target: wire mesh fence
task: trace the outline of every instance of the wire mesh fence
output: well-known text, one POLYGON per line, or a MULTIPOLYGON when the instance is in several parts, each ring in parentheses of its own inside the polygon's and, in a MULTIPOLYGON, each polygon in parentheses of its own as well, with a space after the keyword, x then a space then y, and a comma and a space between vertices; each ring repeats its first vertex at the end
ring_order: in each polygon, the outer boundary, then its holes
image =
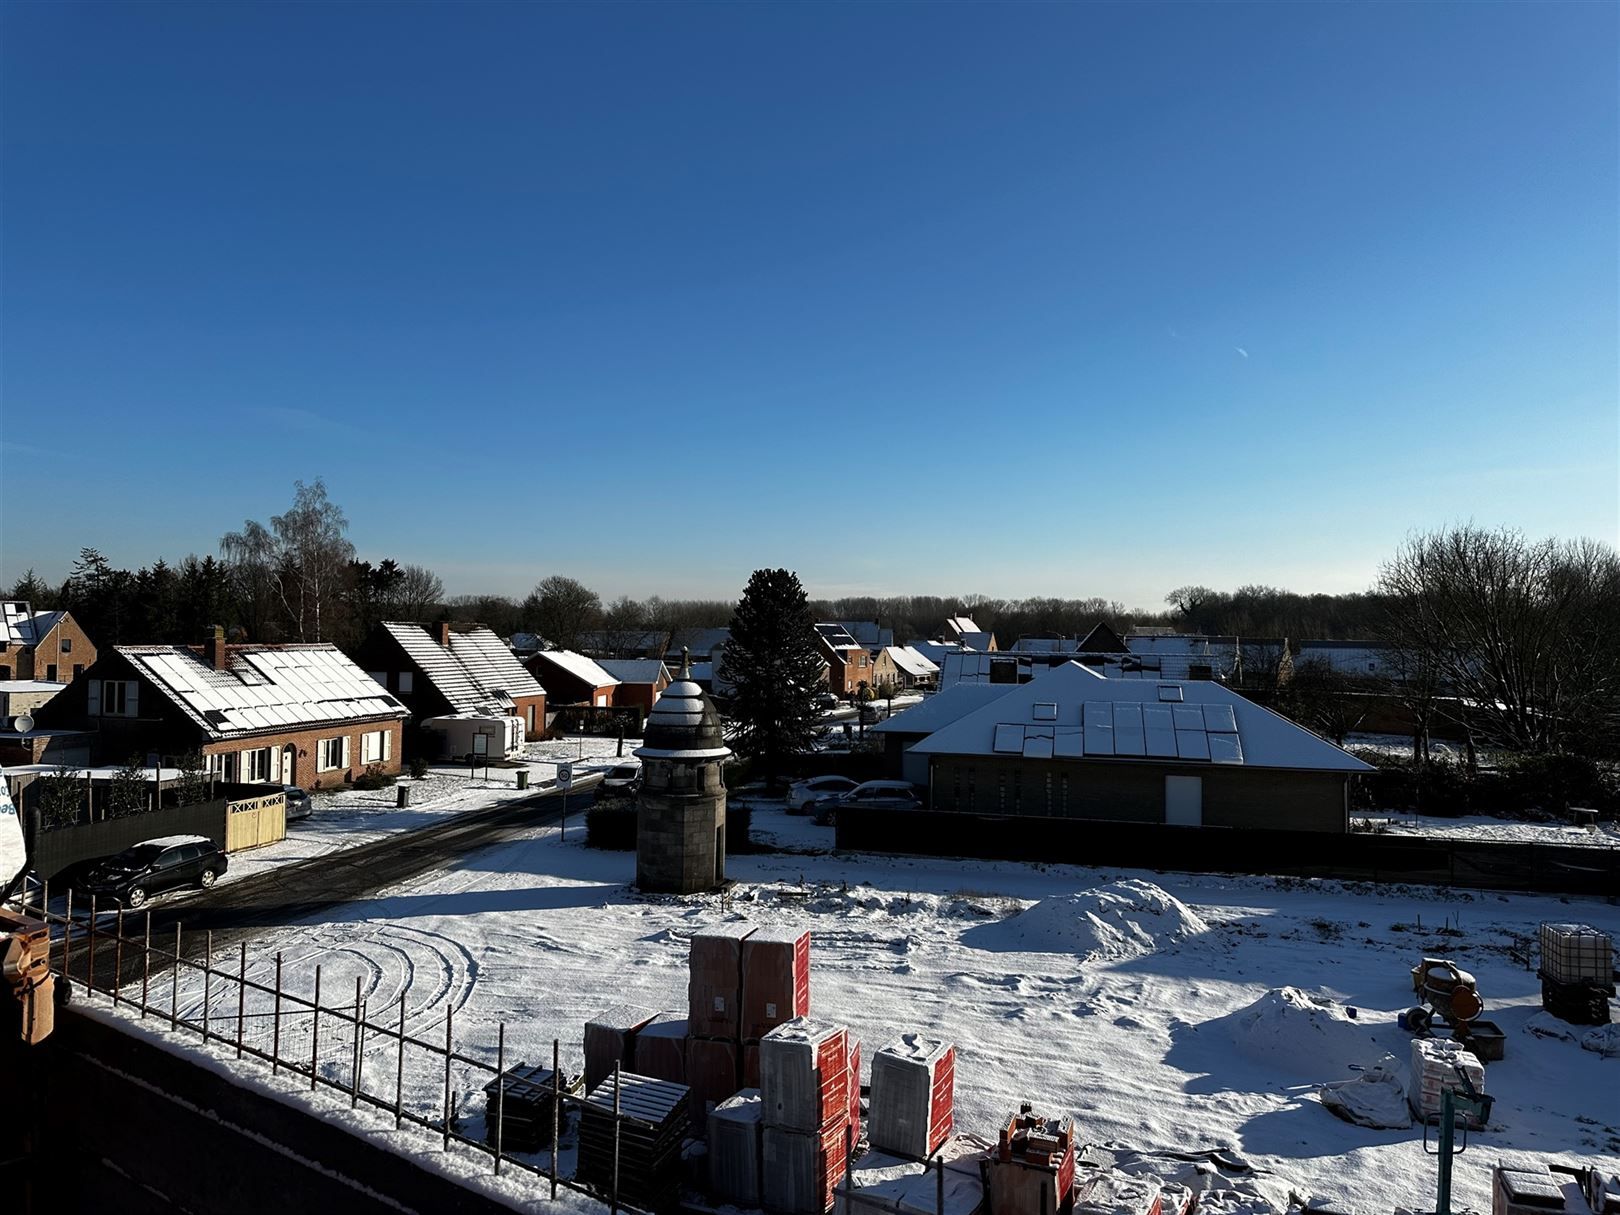
MULTIPOLYGON (((549 1109, 544 1110, 550 1144, 519 1136, 526 1150, 519 1156, 508 1147, 506 1106, 522 1092, 534 1101, 533 1067, 518 1081, 506 1051, 506 1024, 501 1022, 488 1043, 457 1032, 454 1005, 411 1009, 408 990, 382 1007, 371 1006, 360 976, 331 976, 321 964, 293 969, 281 953, 255 958, 245 940, 216 948, 211 931, 202 934, 202 949, 189 948, 181 924, 155 931, 150 911, 129 915, 120 906, 112 914, 68 893, 54 911, 46 884, 24 894, 21 911, 50 925, 54 974, 76 996, 103 996, 135 1017, 188 1036, 224 1056, 267 1067, 279 1084, 335 1094, 353 1109, 366 1108, 398 1129, 415 1128, 426 1146, 436 1140, 443 1151, 460 1144, 486 1156, 493 1175, 515 1170, 545 1184, 554 1199, 560 1186, 605 1201, 614 1212, 640 1210, 620 1197, 620 1135, 614 1134, 610 1187, 585 1185, 562 1173, 564 1125, 588 1100, 562 1071, 560 1040, 551 1040, 549 1109), (463 1093, 488 1093, 481 1110, 458 1109, 463 1093)), ((616 1091, 613 1110, 595 1110, 621 1123, 616 1091)))

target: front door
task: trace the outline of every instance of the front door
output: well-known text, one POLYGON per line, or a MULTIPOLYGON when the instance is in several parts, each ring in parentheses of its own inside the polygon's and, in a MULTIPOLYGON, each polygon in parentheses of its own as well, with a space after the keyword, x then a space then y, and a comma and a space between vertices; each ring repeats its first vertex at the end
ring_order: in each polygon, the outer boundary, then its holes
POLYGON ((296 772, 296 762, 297 750, 295 746, 288 744, 283 751, 280 779, 281 783, 291 785, 297 785, 296 772))
POLYGON ((1202 777, 1166 775, 1165 780, 1165 821, 1167 825, 1202 826, 1202 808, 1201 801, 1202 777))

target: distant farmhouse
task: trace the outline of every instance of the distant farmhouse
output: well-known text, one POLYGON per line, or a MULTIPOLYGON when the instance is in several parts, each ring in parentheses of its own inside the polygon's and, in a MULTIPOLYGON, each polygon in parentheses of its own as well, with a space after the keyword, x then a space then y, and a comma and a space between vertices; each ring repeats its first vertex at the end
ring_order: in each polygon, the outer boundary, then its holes
POLYGON ((829 690, 835 695, 848 698, 856 694, 861 684, 872 685, 872 659, 867 649, 839 623, 819 623, 814 626, 819 650, 828 667, 827 681, 829 690))
POLYGON ((528 659, 526 667, 544 689, 548 703, 554 709, 567 706, 611 707, 619 681, 594 660, 576 652, 562 650, 541 651, 528 659))

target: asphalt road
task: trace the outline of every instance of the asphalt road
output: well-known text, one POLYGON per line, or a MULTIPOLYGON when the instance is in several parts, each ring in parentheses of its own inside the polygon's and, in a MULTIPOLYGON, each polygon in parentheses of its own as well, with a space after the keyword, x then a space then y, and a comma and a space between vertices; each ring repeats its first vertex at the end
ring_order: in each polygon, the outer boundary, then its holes
MULTIPOLYGON (((114 916, 98 915, 91 963, 92 938, 84 921, 76 925, 68 954, 68 972, 78 986, 94 971, 96 988, 109 987, 117 971, 125 984, 141 979, 143 969, 141 943, 149 928, 154 946, 172 952, 178 926, 183 956, 200 960, 210 947, 217 966, 263 931, 304 921, 334 907, 366 898, 382 889, 443 866, 468 853, 502 842, 525 830, 558 822, 567 808, 570 830, 584 831, 583 811, 595 800, 595 783, 565 795, 553 789, 483 810, 466 811, 432 826, 394 834, 373 842, 284 865, 169 903, 159 897, 150 908, 123 914, 123 934, 136 947, 117 948, 114 916)), ((167 960, 154 950, 150 974, 167 970, 167 960)), ((53 962, 60 969, 63 955, 59 943, 53 962)))

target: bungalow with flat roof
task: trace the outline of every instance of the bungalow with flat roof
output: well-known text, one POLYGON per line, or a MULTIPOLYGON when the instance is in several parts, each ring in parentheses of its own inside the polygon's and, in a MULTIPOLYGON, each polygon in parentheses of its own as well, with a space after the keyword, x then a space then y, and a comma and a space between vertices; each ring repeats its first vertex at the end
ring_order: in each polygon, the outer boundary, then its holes
POLYGON ((122 762, 133 756, 157 755, 166 766, 199 751, 211 774, 227 782, 292 784, 314 789, 343 784, 373 766, 390 775, 400 770, 402 724, 410 712, 333 644, 232 645, 219 628, 207 646, 147 645, 116 646, 102 652, 87 672, 39 710, 39 727, 91 732, 94 762, 122 762))

